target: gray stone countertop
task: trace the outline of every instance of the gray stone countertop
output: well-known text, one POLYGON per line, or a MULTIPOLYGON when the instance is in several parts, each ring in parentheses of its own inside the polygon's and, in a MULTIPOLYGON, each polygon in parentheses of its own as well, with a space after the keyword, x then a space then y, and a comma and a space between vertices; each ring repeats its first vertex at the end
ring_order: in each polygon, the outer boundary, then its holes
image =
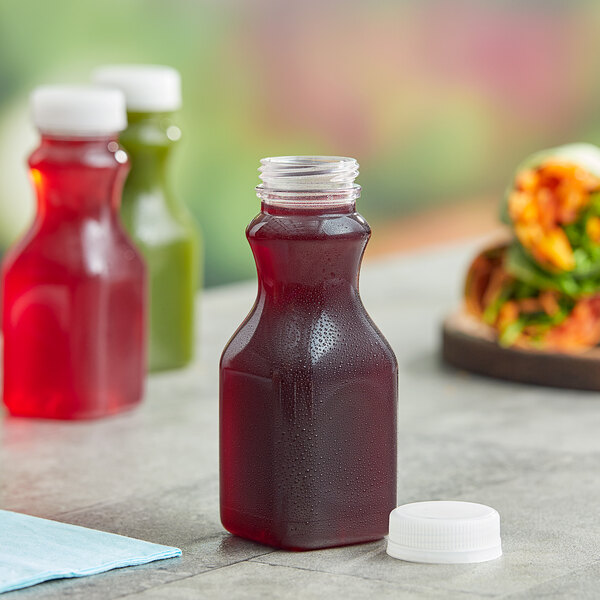
POLYGON ((198 361, 187 370, 150 376, 144 405, 134 412, 102 421, 67 423, 5 418, 0 430, 0 507, 183 548, 183 557, 79 579, 50 582, 6 595, 12 600, 70 598, 109 600, 116 598, 155 599, 289 599, 336 598, 353 599, 592 598, 600 598, 600 394, 550 389, 494 381, 445 368, 439 361, 439 324, 444 315, 458 304, 463 273, 476 247, 473 242, 365 264, 360 285, 365 305, 396 351, 400 366, 398 503, 432 499, 454 499, 481 502, 495 507, 501 514, 504 554, 500 560, 474 565, 422 565, 393 560, 385 554, 385 541, 344 548, 301 553, 283 552, 228 535, 220 525, 218 507, 218 359, 224 344, 252 306, 256 284, 249 282, 206 291, 202 299, 198 361))

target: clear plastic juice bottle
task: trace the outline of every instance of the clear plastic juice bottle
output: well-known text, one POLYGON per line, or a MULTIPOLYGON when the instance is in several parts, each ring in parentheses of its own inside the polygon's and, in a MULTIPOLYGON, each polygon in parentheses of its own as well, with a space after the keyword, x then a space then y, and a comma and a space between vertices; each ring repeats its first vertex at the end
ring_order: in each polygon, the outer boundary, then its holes
POLYGON ((118 90, 56 86, 39 88, 32 95, 33 120, 41 133, 40 145, 29 158, 29 165, 38 200, 37 214, 29 232, 6 253, 2 269, 2 322, 4 341, 3 400, 9 412, 18 416, 69 419, 100 417, 131 408, 141 401, 145 374, 146 282, 143 261, 120 224, 118 210, 122 186, 127 170, 127 156, 117 143, 118 131, 126 127, 125 100, 118 90))
POLYGON ((389 512, 396 506, 396 437, 397 361, 391 348, 368 315, 360 299, 358 285, 360 263, 371 229, 354 207, 361 188, 353 182, 359 170, 355 160, 337 157, 281 157, 262 160, 261 175, 263 182, 257 189, 263 207, 246 231, 257 265, 258 293, 253 309, 226 346, 220 364, 220 421, 221 521, 229 532, 280 548, 302 550, 365 542, 383 537, 387 532, 389 512))
POLYGON ((147 262, 149 277, 150 304, 149 333, 149 368, 154 371, 183 367, 192 360, 194 347, 194 304, 198 286, 200 241, 198 231, 185 205, 172 194, 168 185, 167 170, 172 149, 181 134, 173 119, 173 112, 181 107, 181 88, 179 72, 169 67, 154 65, 115 65, 101 67, 94 72, 93 79, 98 84, 117 87, 125 93, 128 111, 128 128, 120 135, 120 141, 130 156, 131 170, 125 183, 121 215, 126 228, 147 262))

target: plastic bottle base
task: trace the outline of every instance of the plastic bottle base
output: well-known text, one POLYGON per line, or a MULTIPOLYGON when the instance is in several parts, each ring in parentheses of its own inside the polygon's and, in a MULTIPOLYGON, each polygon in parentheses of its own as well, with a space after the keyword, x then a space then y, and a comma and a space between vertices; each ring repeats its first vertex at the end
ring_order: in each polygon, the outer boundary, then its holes
MULTIPOLYGON (((288 531, 277 533, 266 527, 253 523, 250 518, 246 519, 235 519, 236 523, 232 523, 229 519, 222 517, 223 527, 232 534, 239 537, 277 548, 289 551, 307 551, 366 543, 373 542, 384 538, 387 533, 387 529, 379 531, 364 532, 357 534, 353 534, 351 525, 345 524, 346 534, 340 535, 338 530, 340 525, 330 527, 329 535, 323 528, 323 523, 314 524, 312 535, 299 533, 295 534, 288 531)), ((238 512, 235 517, 242 517, 238 512)), ((284 524, 282 530, 288 529, 284 524)), ((305 524, 309 529, 311 524, 305 524)))
POLYGON ((50 420, 93 420, 116 415, 134 410, 140 404, 140 400, 136 402, 108 410, 71 413, 59 414, 50 414, 32 411, 24 411, 11 408, 5 405, 6 412, 12 417, 21 418, 28 418, 50 420))

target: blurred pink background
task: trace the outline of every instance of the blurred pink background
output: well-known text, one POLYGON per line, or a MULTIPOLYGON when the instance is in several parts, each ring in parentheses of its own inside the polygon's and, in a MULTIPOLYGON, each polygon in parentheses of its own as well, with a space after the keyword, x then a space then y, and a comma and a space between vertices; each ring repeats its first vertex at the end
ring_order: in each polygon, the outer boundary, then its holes
POLYGON ((33 200, 23 161, 36 140, 27 116, 27 95, 38 83, 86 81, 92 68, 106 62, 144 62, 170 64, 181 70, 184 84, 184 107, 179 117, 184 136, 172 167, 172 187, 188 202, 203 229, 206 246, 206 283, 212 285, 252 276, 253 264, 243 230, 259 207, 253 188, 258 182, 256 170, 260 157, 281 154, 338 154, 355 156, 361 164, 360 182, 364 191, 358 207, 375 229, 368 257, 473 235, 496 227, 496 207, 514 166, 531 151, 572 141, 600 142, 600 2, 410 1, 398 2, 286 1, 142 1, 85 3, 69 0, 54 2, 6 0, 0 5, 0 245, 5 246, 21 232, 31 217, 33 200))

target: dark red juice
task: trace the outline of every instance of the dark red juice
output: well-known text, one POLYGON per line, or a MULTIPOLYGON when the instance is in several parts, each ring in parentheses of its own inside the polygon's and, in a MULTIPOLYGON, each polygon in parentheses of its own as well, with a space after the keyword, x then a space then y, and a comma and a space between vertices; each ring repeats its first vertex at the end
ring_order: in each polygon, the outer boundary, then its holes
POLYGON ((4 338, 4 403, 11 414, 21 416, 72 419, 97 417, 115 413, 134 406, 142 397, 145 366, 145 267, 121 226, 117 214, 122 184, 127 171, 126 155, 118 146, 115 135, 85 139, 64 139, 43 135, 40 146, 30 157, 29 163, 38 198, 37 216, 29 232, 6 255, 3 265, 2 323, 4 338))
POLYGON ((231 533, 282 548, 300 550, 365 542, 383 537, 387 532, 389 512, 396 506, 396 423, 397 365, 394 353, 365 310, 358 292, 358 275, 363 252, 371 232, 366 221, 354 210, 354 202, 342 207, 284 209, 263 203, 263 210, 249 225, 246 232, 258 267, 258 296, 251 312, 225 348, 221 362, 220 420, 221 470, 221 519, 231 533))

